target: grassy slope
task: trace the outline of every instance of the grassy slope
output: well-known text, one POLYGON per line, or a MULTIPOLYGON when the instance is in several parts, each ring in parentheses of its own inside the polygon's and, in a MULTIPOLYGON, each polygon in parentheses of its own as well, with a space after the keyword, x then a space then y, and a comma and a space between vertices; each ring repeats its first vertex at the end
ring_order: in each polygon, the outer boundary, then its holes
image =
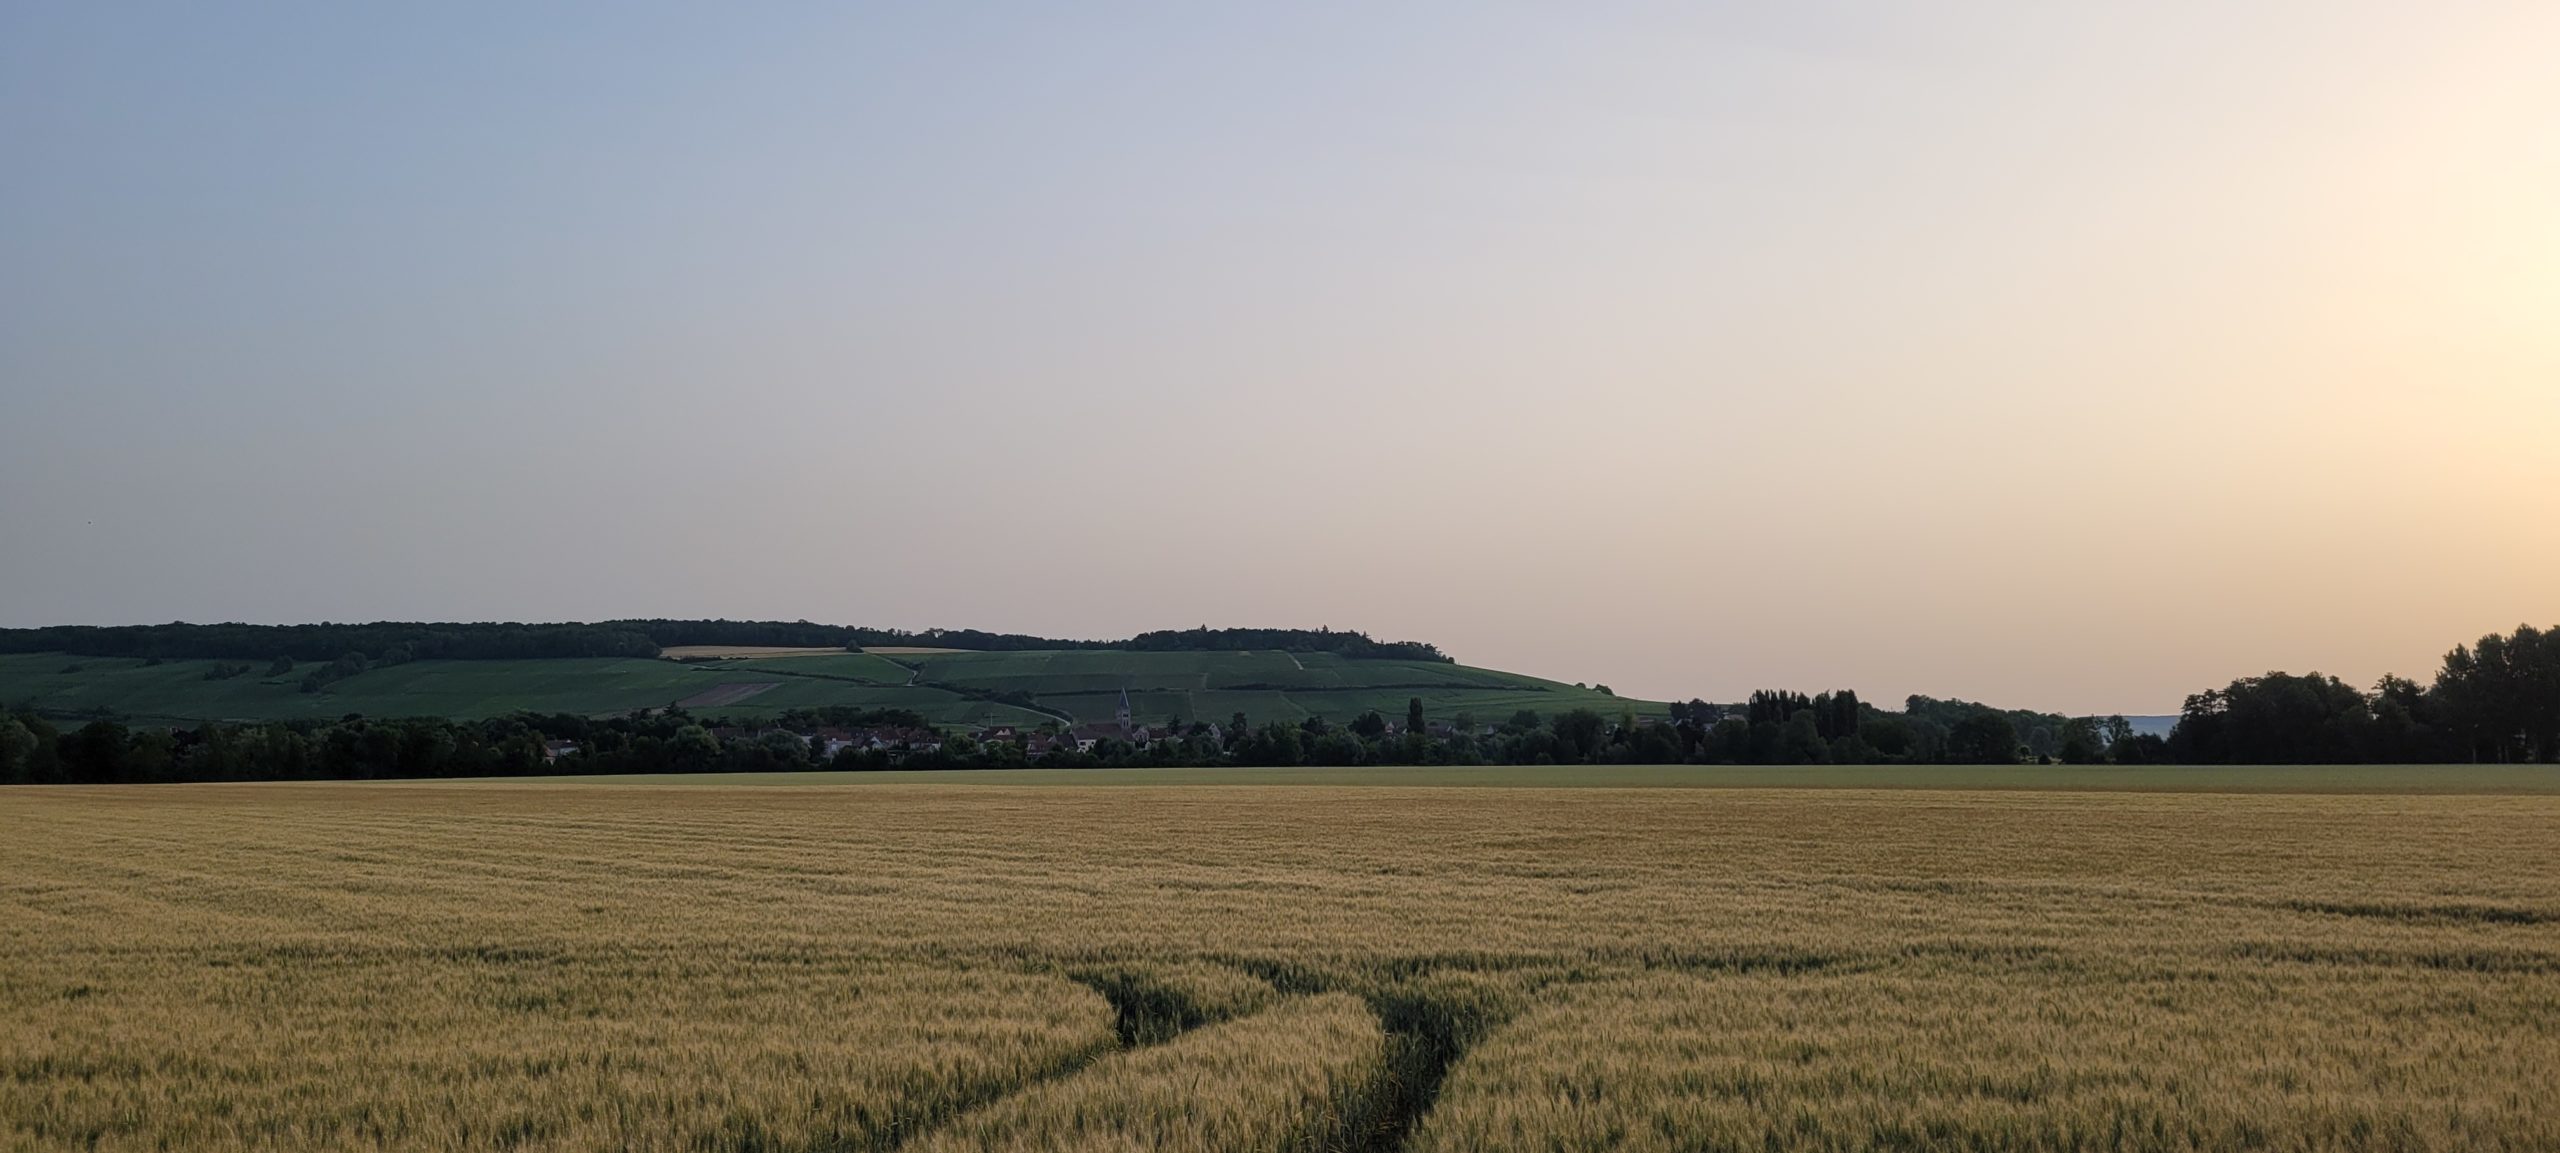
POLYGON ((309 695, 297 689, 305 668, 270 679, 258 661, 246 675, 213 682, 203 677, 217 662, 180 660, 151 666, 134 659, 76 658, 58 654, 0 655, 0 702, 72 716, 95 708, 149 720, 335 718, 343 715, 484 717, 520 711, 597 714, 663 706, 724 684, 771 683, 776 687, 714 712, 743 717, 768 716, 787 708, 832 705, 913 708, 938 724, 1039 723, 1044 714, 969 697, 1027 691, 1045 708, 1082 721, 1108 720, 1126 689, 1139 720, 1225 720, 1240 711, 1255 723, 1319 715, 1343 723, 1370 708, 1400 720, 1410 697, 1420 696, 1435 719, 1467 712, 1490 724, 1525 708, 1547 716, 1577 707, 1660 715, 1663 705, 1615 698, 1565 684, 1464 666, 1273 653, 1145 653, 1077 651, 883 656, 859 654, 687 664, 648 660, 423 661, 369 671, 309 695))
POLYGON ((1125 689, 1139 721, 1172 717, 1223 722, 1240 710, 1254 723, 1320 716, 1341 723, 1373 709, 1400 721, 1410 698, 1420 696, 1430 716, 1445 719, 1464 711, 1489 724, 1523 708, 1549 715, 1582 706, 1614 716, 1631 708, 1640 715, 1664 715, 1665 705, 1617 698, 1562 683, 1481 668, 1425 662, 1347 660, 1330 654, 1238 653, 1071 652, 950 654, 909 658, 925 681, 993 692, 1024 691, 1080 720, 1107 720, 1125 689))
MULTIPOLYGON (((953 693, 775 674, 750 662, 696 665, 641 659, 490 661, 423 661, 365 672, 312 694, 298 691, 303 669, 268 679, 261 664, 246 675, 216 682, 203 679, 215 661, 172 661, 150 667, 137 660, 82 658, 45 654, 0 656, 0 701, 68 715, 102 707, 127 717, 155 720, 234 719, 329 719, 345 715, 487 717, 522 711, 599 714, 666 705, 727 683, 771 683, 778 686, 718 712, 743 716, 770 715, 785 708, 827 705, 913 708, 940 724, 1039 720, 1023 710, 969 700, 953 693)), ((809 665, 829 658, 806 658, 785 663, 809 665)))

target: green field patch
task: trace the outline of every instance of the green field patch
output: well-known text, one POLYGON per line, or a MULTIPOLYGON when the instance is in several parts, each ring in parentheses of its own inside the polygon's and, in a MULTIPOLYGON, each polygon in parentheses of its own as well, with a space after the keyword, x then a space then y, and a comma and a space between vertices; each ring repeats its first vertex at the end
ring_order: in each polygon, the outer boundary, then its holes
POLYGON ((250 674, 221 680, 205 679, 219 662, 75 659, 53 654, 0 657, 0 699, 50 712, 72 714, 95 709, 141 718, 253 720, 332 719, 351 713, 379 716, 443 716, 468 719, 526 711, 592 714, 664 706, 723 684, 773 679, 651 659, 578 659, 477 661, 419 661, 368 670, 310 694, 299 690, 308 665, 269 679, 262 665, 250 674))
POLYGON ((775 687, 716 713, 741 720, 767 720, 789 710, 840 707, 863 709, 904 709, 916 712, 932 724, 944 726, 995 725, 1033 726, 1056 719, 1029 709, 966 697, 943 689, 928 687, 883 687, 828 680, 779 678, 775 687))
POLYGON ((1304 720, 1309 714, 1285 693, 1265 691, 1224 691, 1208 690, 1190 694, 1190 700, 1201 718, 1226 726, 1235 713, 1243 713, 1251 725, 1274 722, 1295 723, 1304 720))
POLYGON ((220 662, 75 659, 55 654, 0 656, 0 700, 68 717, 101 710, 120 716, 172 720, 329 720, 353 713, 379 717, 428 716, 474 719, 524 712, 596 715, 660 708, 736 686, 766 684, 774 686, 703 711, 705 716, 770 717, 792 708, 911 708, 937 724, 1037 724, 1048 718, 1034 711, 979 701, 943 690, 794 674, 799 666, 825 667, 836 658, 815 657, 691 664, 641 658, 459 661, 419 661, 364 671, 309 694, 299 690, 302 667, 275 679, 252 674, 215 681, 204 676, 220 662))
MULTIPOLYGON (((1133 723, 1157 727, 1172 718, 1186 725, 1196 720, 1213 720, 1224 724, 1223 718, 1193 715, 1192 694, 1177 692, 1129 692, 1127 696, 1133 723)), ((1098 723, 1112 720, 1122 700, 1122 692, 1114 690, 1103 692, 1043 695, 1039 698, 1042 704, 1060 709, 1081 723, 1098 723)))
POLYGON ((883 657, 867 654, 846 653, 839 655, 729 660, 711 666, 719 670, 745 670, 826 679, 839 679, 888 686, 905 685, 913 675, 912 670, 883 657))
POLYGON ((1301 658, 1306 667, 1299 679, 1312 687, 1362 688, 1421 685, 1446 687, 1513 688, 1564 687, 1537 678, 1442 662, 1351 660, 1329 654, 1311 654, 1301 658))
POLYGON ((990 674, 945 681, 927 677, 930 682, 985 692, 1022 692, 1040 696, 1115 694, 1121 691, 1187 693, 1197 686, 1182 679, 1122 677, 1117 675, 1068 673, 1032 675, 990 674))

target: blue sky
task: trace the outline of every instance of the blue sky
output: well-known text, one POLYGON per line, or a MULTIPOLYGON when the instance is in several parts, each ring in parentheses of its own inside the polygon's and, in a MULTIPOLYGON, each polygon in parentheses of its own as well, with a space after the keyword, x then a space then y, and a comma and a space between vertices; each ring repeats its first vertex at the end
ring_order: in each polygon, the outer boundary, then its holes
POLYGON ((2067 710, 2169 710, 2184 692, 2268 668, 2424 673, 2453 641, 2555 614, 2560 506, 2560 81, 2548 4, 1892 4, 676 6, 9 5, 0 32, 0 623, 731 615, 1101 635, 1204 623, 1351 627, 1434 640, 1467 659, 1656 695, 1735 696, 1764 685, 1975 696, 2067 710))

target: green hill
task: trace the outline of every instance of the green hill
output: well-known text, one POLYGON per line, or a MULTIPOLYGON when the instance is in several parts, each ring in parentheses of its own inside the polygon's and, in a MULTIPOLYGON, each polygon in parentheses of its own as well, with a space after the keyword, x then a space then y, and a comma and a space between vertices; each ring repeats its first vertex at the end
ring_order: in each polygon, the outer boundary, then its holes
POLYGON ((513 660, 420 660, 369 669, 309 693, 299 688, 310 664, 270 677, 265 664, 215 680, 209 674, 241 668, 241 662, 84 657, 56 653, 0 654, 0 702, 68 718, 99 713, 150 721, 333 719, 352 713, 381 717, 430 715, 467 719, 521 712, 601 715, 682 704, 702 715, 756 719, 793 709, 835 705, 912 709, 939 725, 1034 724, 1054 717, 1079 722, 1110 719, 1124 690, 1139 721, 1226 721, 1239 711, 1256 723, 1318 716, 1344 723, 1371 708, 1399 720, 1410 698, 1421 697, 1434 720, 1469 712, 1488 724, 1525 708, 1547 716, 1577 707, 1660 716, 1662 704, 1627 700, 1538 678, 1436 661, 1352 659, 1329 653, 1053 651, 798 655, 691 662, 641 658, 568 658, 513 660))

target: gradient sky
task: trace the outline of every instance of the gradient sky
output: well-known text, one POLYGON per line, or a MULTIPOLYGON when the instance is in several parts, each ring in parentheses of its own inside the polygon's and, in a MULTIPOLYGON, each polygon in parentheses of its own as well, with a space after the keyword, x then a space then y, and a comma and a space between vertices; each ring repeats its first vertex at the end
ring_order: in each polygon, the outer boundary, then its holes
POLYGON ((1071 5, 150 5, 19 0, 0 6, 0 624, 731 615, 1101 636, 1199 624, 1336 626, 1435 641, 1464 660, 1642 693, 1732 699, 1760 686, 1950 695, 2067 711, 2172 711, 2184 694, 2269 669, 2426 676, 2451 644, 2560 610, 2560 3, 2354 2, 1071 5))

